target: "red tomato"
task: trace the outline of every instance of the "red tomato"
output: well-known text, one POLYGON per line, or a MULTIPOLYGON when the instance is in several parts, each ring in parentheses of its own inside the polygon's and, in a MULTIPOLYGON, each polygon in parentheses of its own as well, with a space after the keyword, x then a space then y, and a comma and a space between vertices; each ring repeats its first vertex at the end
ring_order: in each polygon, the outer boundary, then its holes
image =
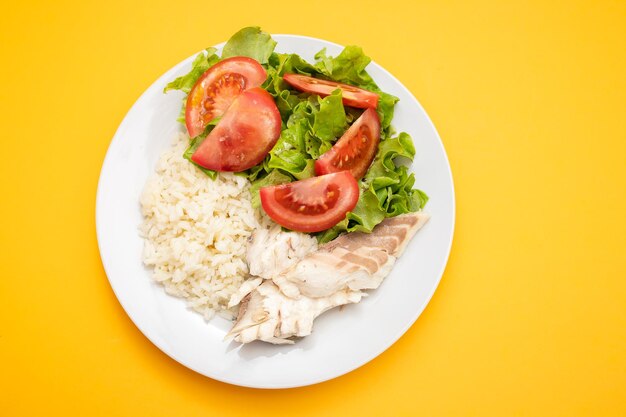
POLYGON ((277 223, 289 229, 304 232, 316 232, 329 229, 345 218, 347 212, 351 211, 356 206, 359 196, 359 188, 357 182, 349 172, 345 171, 274 186, 269 186, 260 189, 260 196, 263 209, 277 223))
POLYGON ((257 87, 244 91, 234 100, 217 125, 209 134, 193 154, 191 159, 200 166, 217 171, 226 171, 237 172, 245 170, 261 162, 275 144, 280 135, 281 129, 281 117, 277 107, 271 95, 261 88, 257 87))
POLYGON ((316 175, 322 175, 346 170, 350 171, 357 180, 364 176, 376 154, 380 138, 380 123, 378 115, 374 109, 369 108, 356 120, 331 149, 319 157, 315 164, 315 169, 316 175))
POLYGON ((323 97, 330 95, 335 89, 342 89, 342 100, 345 105, 360 108, 376 108, 379 97, 376 93, 359 88, 346 84, 329 81, 306 76, 297 74, 284 74, 283 78, 288 84, 301 91, 318 94, 323 97))
POLYGON ((211 120, 222 115, 238 95, 246 89, 260 86, 265 80, 267 76, 265 69, 254 59, 246 57, 232 57, 219 62, 207 70, 196 82, 187 97, 185 118, 187 130, 192 138, 201 134, 211 120))

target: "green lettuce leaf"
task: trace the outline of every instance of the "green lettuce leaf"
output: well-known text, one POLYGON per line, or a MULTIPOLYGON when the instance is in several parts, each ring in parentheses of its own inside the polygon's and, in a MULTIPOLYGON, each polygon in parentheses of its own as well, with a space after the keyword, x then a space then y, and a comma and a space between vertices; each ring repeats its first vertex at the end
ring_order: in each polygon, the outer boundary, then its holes
POLYGON ((199 169, 207 175, 213 180, 217 177, 217 171, 207 169, 195 163, 191 158, 193 154, 204 140, 206 138, 202 136, 199 136, 191 140, 190 144, 183 154, 183 157, 195 165, 199 169))
POLYGON ((279 139, 274 147, 266 158, 268 170, 275 169, 280 169, 291 174, 299 173, 306 167, 307 161, 310 157, 306 152, 306 146, 305 137, 310 127, 304 106, 300 106, 298 112, 291 116, 286 124, 286 128, 282 131, 279 139))
POLYGON ((283 79, 284 73, 297 73, 307 75, 313 75, 318 73, 317 69, 296 54, 285 54, 273 53, 270 57, 267 70, 268 76, 266 81, 262 87, 274 96, 283 121, 287 121, 297 105, 301 102, 307 100, 310 95, 306 93, 302 93, 289 89, 290 87, 283 79))
POLYGON ((296 54, 289 54, 273 53, 269 59, 269 65, 276 69, 277 74, 281 76, 287 73, 297 73, 310 76, 319 73, 318 69, 313 65, 309 63, 296 54))
MULTIPOLYGON (((219 61, 219 57, 216 54, 216 49, 211 47, 197 55, 193 62, 191 71, 185 75, 177 78, 166 85, 163 92, 167 92, 171 90, 180 90, 187 94, 188 94, 193 86, 201 75, 212 66, 219 61)), ((183 99, 181 111, 177 119, 178 123, 185 124, 186 96, 183 99)))
POLYGON ((323 244, 329 242, 333 240, 341 234, 347 231, 349 220, 347 216, 345 219, 341 221, 333 227, 324 231, 318 233, 316 236, 319 244, 323 244))
POLYGON ((252 182, 250 189, 252 207, 257 208, 261 206, 261 202, 260 198, 259 191, 262 187, 287 183, 292 181, 291 177, 282 173, 278 170, 272 170, 268 175, 262 178, 256 180, 252 182))
POLYGON ((195 163, 191 158, 193 154, 197 149, 200 145, 206 138, 210 132, 217 124, 221 118, 221 116, 210 121, 205 129, 203 133, 196 137, 191 140, 189 145, 183 154, 183 157, 199 168, 203 172, 206 174, 213 180, 217 177, 217 172, 213 170, 207 169, 195 163))
POLYGON ((211 47, 197 55, 193 62, 191 71, 185 75, 177 78, 165 86, 164 92, 171 90, 180 90, 186 93, 189 93, 191 89, 201 75, 212 66, 219 61, 219 57, 216 54, 216 49, 211 47))
MULTIPOLYGON (((335 141, 344 133, 347 128, 346 114, 341 99, 341 91, 337 90, 323 99, 317 96, 301 96, 296 99, 298 103, 291 108, 289 117, 279 139, 266 160, 266 166, 269 170, 274 169, 280 169, 296 178, 301 179, 312 176, 312 161, 331 148, 335 141)), ((283 97, 284 93, 278 97, 283 97)))
MULTIPOLYGON (((347 128, 346 116, 342 101, 341 90, 337 89, 330 95, 322 99, 318 98, 319 102, 319 110, 315 110, 312 128, 313 134, 323 142, 328 143, 333 142, 343 134, 347 128)), ((325 149, 319 153, 324 153, 327 149, 325 149)))
POLYGON ((365 69, 372 60, 365 55, 360 47, 356 46, 346 46, 337 57, 327 57, 325 48, 318 52, 315 56, 317 61, 316 67, 320 72, 336 81, 342 82, 358 86, 365 89, 374 88, 378 88, 374 81, 365 69))
POLYGON ((293 172, 292 174, 295 178, 296 180, 300 180, 310 178, 315 176, 315 169, 314 171, 315 160, 311 159, 308 159, 304 168, 299 172, 293 172))
POLYGON ((395 104, 400 100, 394 96, 381 91, 378 88, 379 100, 377 110, 381 123, 381 127, 386 134, 390 134, 389 130, 391 126, 391 122, 394 114, 395 104))
POLYGON ((375 158, 366 175, 360 182, 361 191, 359 199, 355 208, 347 214, 344 220, 332 228, 317 235, 319 243, 325 243, 337 237, 340 233, 357 231, 369 233, 379 223, 386 218, 417 211, 422 209, 428 200, 427 195, 420 190, 412 188, 415 181, 414 173, 408 173, 408 168, 400 163, 402 158, 411 162, 415 154, 415 149, 410 135, 402 133, 395 137, 381 141, 375 158))
POLYGON ((252 58, 263 64, 267 63, 276 45, 276 41, 274 41, 268 33, 264 32, 258 27, 246 27, 237 32, 231 37, 223 48, 222 59, 237 56, 244 56, 252 58))
MULTIPOLYGON (((377 93, 379 97, 378 112, 381 122, 381 139, 376 156, 364 178, 359 181, 360 197, 354 209, 337 226, 316 235, 321 243, 328 242, 341 233, 359 231, 368 233, 385 218, 421 210, 429 199, 424 192, 414 188, 415 178, 405 164, 413 160, 415 150, 411 137, 405 133, 395 134, 391 123, 398 98, 381 90, 366 70, 371 61, 358 46, 348 46, 335 57, 328 56, 325 49, 315 54, 315 63, 309 63, 296 54, 285 54, 273 52, 277 42, 257 27, 247 27, 234 34, 223 48, 222 59, 234 56, 248 56, 263 64, 268 75, 262 87, 274 97, 283 122, 280 138, 263 162, 240 174, 251 180, 252 203, 255 208, 260 206, 259 189, 264 186, 274 185, 315 176, 314 165, 316 159, 331 148, 347 129, 362 113, 361 109, 343 108, 340 89, 325 98, 294 90, 283 79, 284 73, 295 73, 327 79, 356 86, 377 93)), ((220 60, 214 48, 209 48, 194 59, 191 71, 169 83, 163 91, 175 89, 188 93, 201 75, 220 60)), ((214 119, 203 134, 192 140, 183 157, 189 159, 220 119, 214 119)), ((216 178, 217 172, 198 167, 211 178, 216 178)), ((184 102, 180 120, 184 122, 184 102)))
POLYGON ((406 158, 411 161, 415 155, 415 150, 411 136, 403 132, 394 138, 390 138, 380 142, 377 153, 365 177, 366 182, 370 182, 380 177, 384 177, 388 178, 397 179, 398 175, 398 168, 394 162, 395 158, 399 156, 406 158))
POLYGON ((367 72, 366 67, 372 60, 364 54, 362 48, 355 46, 348 46, 336 57, 328 57, 324 48, 315 55, 316 62, 315 66, 320 73, 333 80, 353 85, 376 93, 380 96, 377 111, 379 115, 382 129, 385 130, 389 128, 393 117, 394 108, 398 98, 382 91, 367 72))

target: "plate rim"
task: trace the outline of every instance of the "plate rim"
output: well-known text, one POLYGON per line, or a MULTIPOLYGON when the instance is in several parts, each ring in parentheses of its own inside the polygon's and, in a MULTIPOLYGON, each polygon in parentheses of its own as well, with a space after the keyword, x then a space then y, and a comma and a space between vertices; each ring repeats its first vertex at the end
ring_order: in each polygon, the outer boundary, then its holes
MULTIPOLYGON (((313 379, 305 383, 299 383, 265 386, 251 384, 221 376, 210 375, 206 372, 186 363, 174 353, 154 340, 132 316, 120 297, 112 280, 102 255, 103 249, 100 236, 103 227, 99 208, 102 200, 103 173, 111 158, 113 144, 121 140, 121 132, 129 120, 129 115, 147 96, 153 85, 157 84, 170 72, 184 65, 202 51, 199 51, 184 59, 168 69, 148 86, 128 109, 110 141, 101 166, 96 193, 95 203, 95 225, 97 242, 101 263, 108 281, 117 301, 131 321, 146 338, 163 353, 183 366, 199 374, 217 381, 247 388, 266 389, 287 389, 314 385, 343 376, 367 364, 382 354, 398 341, 413 325, 421 315, 431 300, 439 286, 448 264, 454 238, 456 223, 456 198, 454 180, 447 152, 440 135, 429 115, 413 93, 389 71, 372 59, 370 63, 374 65, 407 92, 413 102, 425 115, 429 126, 436 135, 438 145, 441 149, 447 166, 446 173, 451 185, 451 225, 449 241, 447 242, 445 256, 432 289, 419 307, 414 310, 415 312, 394 336, 389 338, 389 342, 384 344, 383 349, 378 349, 367 355, 367 359, 355 365, 323 377, 313 379)), ((272 38, 278 42, 281 38, 297 38, 312 41, 319 41, 342 49, 346 46, 323 39, 302 35, 279 33, 281 34, 271 34, 272 38)), ((221 42, 212 46, 219 49, 224 46, 226 42, 221 42)))

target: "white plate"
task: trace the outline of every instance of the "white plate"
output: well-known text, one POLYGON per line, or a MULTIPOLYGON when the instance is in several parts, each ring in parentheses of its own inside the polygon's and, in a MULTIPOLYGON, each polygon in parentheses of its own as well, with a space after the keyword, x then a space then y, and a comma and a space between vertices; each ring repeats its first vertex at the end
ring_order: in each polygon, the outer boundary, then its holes
MULTIPOLYGON (((404 334, 421 313, 434 293, 445 268, 453 236, 455 205, 451 172, 443 145, 432 123, 419 103, 403 85, 382 67, 372 62, 367 69, 381 89, 399 97, 393 124, 398 131, 408 132, 413 137, 417 153, 412 169, 416 175, 416 185, 431 196, 425 210, 432 214, 431 220, 419 231, 380 288, 360 303, 325 313, 315 322, 313 334, 290 346, 276 346, 258 342, 243 346, 222 340, 231 323, 218 317, 207 324, 200 315, 188 310, 183 300, 166 295, 162 288, 151 280, 150 273, 141 263, 142 239, 137 235, 141 218, 138 200, 143 187, 161 152, 169 146, 173 135, 182 128, 176 121, 180 110, 182 92, 161 93, 166 83, 189 71, 193 57, 190 57, 168 71, 147 89, 128 112, 113 139, 103 164, 97 193, 96 222, 98 241, 103 265, 115 294, 128 315, 148 339, 168 355, 185 366, 211 378, 237 385, 264 388, 279 388, 309 385, 345 374, 378 356, 404 334)), ((293 35, 274 35, 278 52, 297 53, 312 62, 314 53, 325 47, 332 56, 338 54, 343 47, 323 40, 293 35)))

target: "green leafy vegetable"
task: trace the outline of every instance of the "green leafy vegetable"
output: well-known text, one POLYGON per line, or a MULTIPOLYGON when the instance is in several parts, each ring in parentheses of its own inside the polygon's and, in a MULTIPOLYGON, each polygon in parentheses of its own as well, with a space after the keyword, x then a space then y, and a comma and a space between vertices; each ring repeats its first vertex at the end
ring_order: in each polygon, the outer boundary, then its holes
POLYGON ((317 96, 301 96, 297 98, 298 102, 290 111, 290 115, 278 141, 266 159, 266 166, 268 174, 272 169, 279 169, 297 179, 309 178, 314 175, 313 163, 323 153, 330 149, 337 138, 341 136, 347 127, 346 116, 341 98, 341 92, 338 90, 329 96, 322 99, 317 96))
POLYGON ((320 73, 315 67, 304 60, 296 54, 285 54, 273 53, 269 60, 269 64, 267 69, 268 77, 263 86, 267 91, 275 97, 279 110, 284 121, 288 120, 296 105, 310 97, 305 93, 300 93, 293 90, 289 90, 289 86, 283 79, 284 73, 297 73, 307 75, 312 75, 320 73))
POLYGON ((211 47, 197 55, 192 64, 192 69, 188 74, 179 77, 166 85, 164 92, 171 90, 180 90, 186 93, 189 93, 191 89, 201 75, 212 66, 219 61, 219 57, 215 53, 217 50, 211 47))
POLYGON ((343 50, 337 57, 327 57, 325 48, 318 52, 315 56, 318 61, 316 68, 323 74, 336 81, 342 82, 358 86, 362 88, 369 89, 373 87, 377 89, 376 85, 365 69, 372 60, 365 55, 360 47, 356 46, 346 46, 343 50))
POLYGON ((319 109, 314 115, 314 120, 312 128, 313 134, 321 140, 328 142, 334 141, 342 135, 347 128, 346 116, 342 102, 341 90, 338 89, 324 99, 319 99, 319 109))
POLYGON ((253 181, 250 190, 252 207, 257 208, 261 206, 261 202, 259 192, 259 190, 263 187, 281 184, 290 182, 293 180, 290 176, 283 174, 278 170, 273 170, 268 175, 263 178, 253 181))
POLYGON ((183 157, 195 165, 203 172, 208 175, 211 179, 215 179, 217 175, 217 172, 213 170, 207 169, 195 163, 191 158, 193 154, 198 148, 200 145, 206 138, 210 132, 217 124, 221 118, 221 116, 210 121, 202 134, 192 139, 189 145, 183 154, 183 157))
POLYGON ((246 27, 237 32, 231 37, 223 48, 222 59, 237 56, 244 56, 252 58, 263 64, 267 63, 276 45, 276 41, 274 41, 268 33, 264 32, 258 27, 246 27))
POLYGON ((207 137, 199 136, 191 140, 190 144, 183 154, 183 157, 195 165, 203 172, 208 175, 211 179, 215 179, 217 175, 217 171, 207 169, 201 166, 196 164, 191 158, 193 154, 204 140, 207 137))
POLYGON ((296 180, 300 180, 310 178, 314 176, 315 176, 315 169, 314 171, 315 160, 311 159, 308 159, 304 168, 299 172, 293 172, 292 174, 295 178, 296 180))
POLYGON ((320 233, 317 237, 320 243, 324 243, 334 239, 339 233, 359 231, 368 233, 385 218, 416 211, 421 210, 429 199, 421 190, 412 189, 415 181, 414 174, 409 174, 406 166, 397 164, 396 159, 400 156, 412 161, 415 151, 411 137, 405 133, 401 133, 396 137, 387 139, 381 142, 375 158, 366 175, 361 182, 361 192, 360 197, 354 210, 346 215, 346 219, 330 229, 320 233))
MULTIPOLYGON (((166 85, 163 92, 167 92, 170 90, 180 90, 187 94, 188 94, 202 74, 220 60, 216 53, 216 49, 211 47, 197 55, 193 62, 191 71, 185 75, 177 78, 166 85)), ((186 96, 183 100, 181 111, 177 119, 178 123, 185 124, 185 118, 186 96)))
POLYGON ((273 53, 270 58, 269 61, 271 67, 275 68, 277 73, 282 76, 286 73, 298 73, 310 76, 319 72, 315 66, 309 63, 296 54, 289 54, 273 53))
POLYGON ((379 104, 377 109, 381 122, 382 129, 385 130, 389 128, 393 117, 394 107, 398 100, 398 98, 382 91, 367 72, 365 69, 372 60, 365 55, 360 47, 356 46, 348 46, 336 57, 327 57, 325 48, 318 52, 315 57, 318 61, 315 65, 319 72, 332 80, 353 85, 379 94, 379 104))
MULTIPOLYGON (((344 108, 340 89, 324 98, 294 90, 283 79, 284 73, 295 73, 327 79, 356 86, 377 93, 379 98, 377 111, 381 122, 381 141, 375 158, 364 178, 360 182, 360 196, 355 208, 347 214, 345 219, 331 229, 316 234, 320 243, 328 242, 341 233, 359 231, 368 233, 385 218, 421 210, 428 200, 427 195, 418 189, 413 189, 415 178, 402 161, 412 161, 416 151, 411 138, 406 132, 395 135, 391 123, 398 98, 382 91, 365 69, 371 61, 358 46, 347 46, 337 57, 328 56, 324 48, 315 55, 316 63, 310 64, 296 54, 274 53, 276 42, 258 27, 247 27, 234 34, 223 48, 222 59, 235 56, 245 56, 255 59, 265 66, 268 76, 262 87, 274 97, 283 122, 281 137, 262 163, 242 173, 251 181, 252 206, 260 207, 259 191, 261 187, 289 182, 315 176, 314 165, 316 159, 331 148, 347 129, 362 113, 362 109, 344 108)), ((175 89, 188 93, 201 75, 220 60, 214 48, 209 48, 194 59, 191 71, 169 83, 163 91, 175 89)), ((204 133, 192 140, 183 156, 188 160, 220 119, 215 119, 209 123, 204 133)), ((211 178, 216 178, 217 172, 198 167, 211 178)), ((184 123, 184 102, 180 119, 184 123)))

